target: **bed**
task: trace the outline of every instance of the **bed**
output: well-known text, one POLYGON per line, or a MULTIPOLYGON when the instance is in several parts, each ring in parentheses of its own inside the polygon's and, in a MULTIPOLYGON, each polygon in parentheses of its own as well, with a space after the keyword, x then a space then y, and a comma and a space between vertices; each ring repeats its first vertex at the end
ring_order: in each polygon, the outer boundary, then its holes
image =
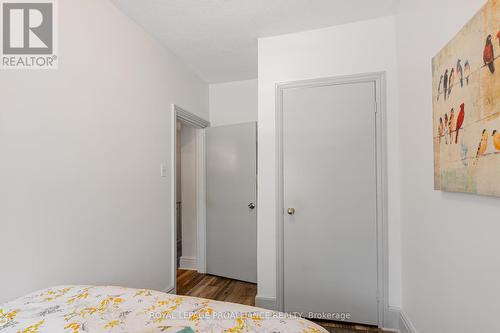
POLYGON ((0 305, 0 333, 35 333, 39 332, 60 333, 89 333, 102 332, 123 333, 140 333, 173 332, 180 333, 205 332, 287 332, 321 333, 326 332, 323 328, 307 320, 280 313, 248 306, 198 298, 174 295, 145 289, 140 290, 120 287, 76 286, 60 286, 39 291, 13 301, 0 305))

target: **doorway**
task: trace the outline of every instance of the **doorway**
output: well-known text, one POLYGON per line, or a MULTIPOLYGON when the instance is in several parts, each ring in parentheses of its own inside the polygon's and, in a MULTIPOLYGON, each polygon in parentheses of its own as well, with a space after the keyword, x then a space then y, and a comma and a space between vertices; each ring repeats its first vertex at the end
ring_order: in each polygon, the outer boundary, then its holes
POLYGON ((209 122, 174 104, 172 108, 171 121, 171 162, 172 160, 170 178, 172 183, 170 204, 171 214, 172 255, 171 259, 172 275, 172 287, 170 291, 175 293, 177 288, 177 268, 186 266, 201 273, 205 273, 205 220, 206 216, 205 143, 205 129, 210 126, 209 122), (189 230, 182 230, 189 224, 189 230), (185 160, 183 164, 183 149, 185 160))
POLYGON ((196 201, 197 194, 196 181, 196 128, 190 124, 184 123, 180 120, 177 120, 176 163, 176 215, 177 240, 176 245, 177 254, 176 258, 177 264, 177 269, 198 270, 198 233, 196 201))
POLYGON ((351 322, 378 326, 383 324, 386 306, 387 275, 386 256, 385 188, 383 128, 384 105, 383 94, 384 74, 369 74, 349 77, 313 80, 279 85, 277 89, 278 176, 277 229, 277 301, 280 310, 303 313, 305 317, 331 313, 331 317, 314 319, 345 320, 351 322))
POLYGON ((172 139, 172 181, 175 185, 172 189, 172 208, 173 254, 172 261, 174 286, 173 293, 186 289, 178 276, 197 276, 195 280, 207 274, 236 281, 234 285, 250 282, 249 290, 253 290, 257 279, 256 183, 257 155, 256 122, 213 127, 206 121, 175 105, 174 104, 172 121, 174 125, 172 139), (199 273, 198 275, 187 271, 199 273))

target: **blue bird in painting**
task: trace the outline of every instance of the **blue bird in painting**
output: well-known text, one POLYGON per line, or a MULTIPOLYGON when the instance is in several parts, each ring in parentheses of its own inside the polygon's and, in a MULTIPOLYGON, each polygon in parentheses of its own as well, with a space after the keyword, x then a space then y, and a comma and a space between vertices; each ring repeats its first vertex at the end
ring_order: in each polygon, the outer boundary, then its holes
POLYGON ((463 89, 464 81, 463 68, 461 63, 461 59, 458 59, 456 69, 457 71, 457 75, 459 75, 460 83, 460 84, 463 89))
POLYGON ((448 80, 449 78, 448 73, 448 69, 446 69, 443 80, 444 96, 445 101, 447 99, 448 87, 448 80))
POLYGON ((443 80, 444 76, 442 75, 441 75, 438 87, 438 93, 437 100, 439 101, 441 93, 442 93, 442 88, 443 80))
POLYGON ((466 81, 467 86, 469 84, 470 70, 471 72, 470 64, 468 60, 466 60, 464 64, 464 74, 466 81))
POLYGON ((450 96, 452 91, 453 85, 454 87, 455 75, 455 68, 452 68, 450 72, 449 78, 448 89, 448 99, 450 96))

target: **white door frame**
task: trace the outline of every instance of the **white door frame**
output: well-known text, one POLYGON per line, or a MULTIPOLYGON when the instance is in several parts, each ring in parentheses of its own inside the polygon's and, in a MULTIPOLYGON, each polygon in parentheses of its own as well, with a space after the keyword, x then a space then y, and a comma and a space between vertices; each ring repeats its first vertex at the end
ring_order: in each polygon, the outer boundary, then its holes
POLYGON ((177 236, 176 209, 177 195, 176 184, 177 180, 176 169, 176 146, 177 120, 196 129, 196 208, 197 230, 197 271, 201 273, 206 273, 206 188, 205 144, 205 128, 209 127, 210 123, 206 120, 190 112, 175 104, 172 104, 171 121, 171 173, 170 177, 171 189, 171 198, 170 207, 171 211, 170 224, 170 229, 172 233, 172 255, 171 262, 173 287, 170 288, 169 292, 176 293, 176 282, 177 266, 176 262, 177 252, 177 236))
POLYGON ((387 143, 385 127, 386 101, 386 93, 385 72, 328 78, 316 79, 276 84, 276 190, 277 194, 276 209, 276 235, 277 253, 276 282, 277 310, 284 311, 284 214, 283 141, 283 93, 285 89, 325 86, 358 83, 373 82, 376 87, 376 115, 377 179, 377 259, 378 291, 378 325, 382 327, 388 325, 388 239, 387 216, 387 162, 386 149, 387 143))

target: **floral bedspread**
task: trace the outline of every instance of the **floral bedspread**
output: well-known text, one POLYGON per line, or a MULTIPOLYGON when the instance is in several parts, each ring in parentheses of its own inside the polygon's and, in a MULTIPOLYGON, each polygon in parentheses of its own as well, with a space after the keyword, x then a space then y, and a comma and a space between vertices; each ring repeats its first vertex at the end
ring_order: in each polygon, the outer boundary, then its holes
POLYGON ((84 333, 108 332, 117 333, 146 333, 169 332, 185 333, 200 332, 287 332, 322 333, 326 331, 312 322, 280 313, 237 304, 175 295, 149 290, 141 290, 118 287, 74 286, 62 286, 39 291, 13 301, 0 305, 0 333, 36 333, 40 332, 57 333, 84 333))

